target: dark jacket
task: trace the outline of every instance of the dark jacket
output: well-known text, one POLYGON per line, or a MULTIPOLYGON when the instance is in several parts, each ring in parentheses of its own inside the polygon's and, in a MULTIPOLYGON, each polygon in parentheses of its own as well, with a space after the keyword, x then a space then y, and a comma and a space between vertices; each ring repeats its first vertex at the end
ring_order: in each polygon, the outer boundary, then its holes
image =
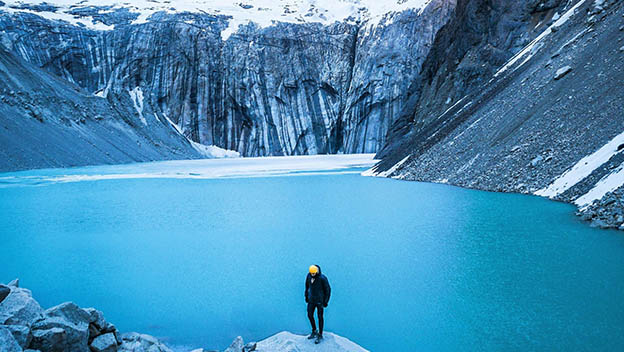
POLYGON ((320 266, 316 265, 320 270, 314 278, 314 282, 312 282, 312 275, 308 273, 306 278, 305 285, 305 299, 307 303, 318 304, 322 304, 323 306, 327 306, 331 293, 331 289, 327 277, 321 273, 321 269, 320 266))

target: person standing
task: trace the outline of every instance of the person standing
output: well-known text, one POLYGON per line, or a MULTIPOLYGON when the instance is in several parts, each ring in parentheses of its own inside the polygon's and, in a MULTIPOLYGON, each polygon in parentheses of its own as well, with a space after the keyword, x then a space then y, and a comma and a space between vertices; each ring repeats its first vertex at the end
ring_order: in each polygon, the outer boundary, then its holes
POLYGON ((308 339, 315 339, 315 344, 320 343, 323 338, 324 318, 323 316, 324 310, 328 305, 331 293, 331 289, 327 277, 321 273, 321 268, 317 265, 311 265, 309 268, 309 272, 306 277, 305 286, 305 300, 307 304, 307 313, 312 328, 312 332, 308 337, 308 339), (319 328, 317 332, 314 316, 315 309, 317 312, 319 328))

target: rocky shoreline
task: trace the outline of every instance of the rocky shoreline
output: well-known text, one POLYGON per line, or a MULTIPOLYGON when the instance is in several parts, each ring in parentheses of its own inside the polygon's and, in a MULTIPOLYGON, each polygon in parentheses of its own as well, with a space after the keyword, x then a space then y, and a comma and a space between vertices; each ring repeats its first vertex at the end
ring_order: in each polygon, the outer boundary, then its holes
MULTIPOLYGON (((82 308, 70 301, 44 310, 33 297, 30 290, 19 287, 19 280, 16 279, 5 285, 0 283, 0 352, 7 352, 175 352, 155 337, 135 332, 122 333, 111 323, 106 320, 102 312, 94 308, 82 308)), ((269 352, 286 352, 295 351, 304 352, 310 350, 317 352, 331 351, 342 352, 367 352, 363 348, 345 338, 327 332, 322 345, 315 345, 304 337, 287 332, 281 332, 262 341, 245 343, 239 335, 224 352, 269 352)), ((191 352, 208 352, 210 351, 199 347, 191 352)))

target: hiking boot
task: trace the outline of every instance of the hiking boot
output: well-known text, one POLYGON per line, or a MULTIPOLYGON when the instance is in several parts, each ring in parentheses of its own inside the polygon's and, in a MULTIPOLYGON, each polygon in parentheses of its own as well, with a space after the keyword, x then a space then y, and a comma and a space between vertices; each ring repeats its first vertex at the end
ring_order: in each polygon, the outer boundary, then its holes
POLYGON ((308 335, 307 339, 314 339, 317 335, 318 334, 316 330, 313 330, 309 336, 308 335))
POLYGON ((314 342, 315 344, 319 344, 323 338, 324 337, 320 334, 318 334, 317 333, 316 338, 314 342))

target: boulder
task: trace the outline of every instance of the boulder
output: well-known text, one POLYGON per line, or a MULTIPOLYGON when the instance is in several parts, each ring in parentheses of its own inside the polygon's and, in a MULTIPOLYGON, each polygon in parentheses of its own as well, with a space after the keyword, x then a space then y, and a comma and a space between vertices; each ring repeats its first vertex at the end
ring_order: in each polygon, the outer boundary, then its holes
POLYGON ((90 345, 91 351, 96 352, 117 352, 117 341, 115 336, 113 332, 107 333, 99 336, 94 339, 90 345))
POLYGON ((32 338, 30 327, 22 325, 7 325, 3 326, 11 332, 15 339, 22 348, 27 348, 31 342, 32 338))
POLYGON ((82 309, 90 316, 89 323, 89 339, 90 341, 94 338, 102 334, 110 333, 114 333, 115 337, 120 343, 121 341, 117 335, 116 327, 111 323, 106 321, 102 312, 96 309, 92 308, 86 308, 82 309))
POLYGON ((0 345, 2 352, 22 352, 22 349, 16 340, 11 332, 8 328, 4 326, 0 326, 0 345))
POLYGON ((231 344, 224 352, 242 352, 244 347, 244 342, 241 336, 237 336, 231 344))
POLYGON ((33 341, 33 347, 47 351, 53 349, 57 349, 67 351, 81 351, 88 352, 89 328, 91 317, 87 312, 70 301, 46 310, 44 316, 32 324, 33 341), (56 345, 42 345, 41 342, 46 342, 50 339, 42 340, 37 338, 38 333, 44 331, 49 331, 56 328, 63 330, 63 334, 54 333, 54 339, 51 339, 56 345), (60 336, 63 338, 56 339, 60 336))
POLYGON ((66 331, 61 328, 52 328, 48 329, 34 330, 32 332, 32 341, 29 347, 43 351, 50 352, 56 352, 71 351, 71 349, 65 349, 67 337, 66 331))
POLYGON ((159 341, 154 337, 149 335, 136 333, 135 331, 130 333, 126 333, 121 335, 122 343, 118 348, 118 352, 172 352, 171 350, 159 341))
POLYGON ((561 79, 562 78, 570 72, 572 71, 572 68, 569 66, 564 66, 556 71, 554 79, 557 80, 561 79))
POLYGON ((39 304, 33 299, 30 291, 26 289, 15 287, 10 287, 11 291, 7 297, 0 303, 0 324, 11 325, 22 325, 29 326, 37 319, 41 317, 43 310, 39 304))

